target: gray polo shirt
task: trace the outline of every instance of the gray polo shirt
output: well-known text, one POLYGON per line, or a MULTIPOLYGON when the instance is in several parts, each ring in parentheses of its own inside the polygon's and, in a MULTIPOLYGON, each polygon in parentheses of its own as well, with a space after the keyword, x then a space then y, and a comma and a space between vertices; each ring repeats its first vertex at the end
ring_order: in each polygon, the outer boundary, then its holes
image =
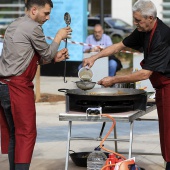
POLYGON ((46 61, 46 62, 50 62, 54 57, 57 52, 59 45, 55 42, 53 41, 50 45, 46 42, 44 34, 41 25, 30 18, 26 15, 17 19, 9 25, 5 33, 3 48, 2 53, 0 59, 0 77, 9 76, 14 76, 22 74, 27 68, 35 53, 36 52, 42 57, 40 58, 46 61))

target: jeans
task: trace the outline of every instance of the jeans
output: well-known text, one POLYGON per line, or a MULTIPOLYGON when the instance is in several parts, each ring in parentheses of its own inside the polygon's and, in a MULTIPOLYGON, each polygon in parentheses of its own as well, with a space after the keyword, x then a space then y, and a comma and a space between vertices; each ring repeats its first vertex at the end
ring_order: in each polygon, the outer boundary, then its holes
MULTIPOLYGON (((113 59, 109 60, 109 64, 108 62, 109 68, 109 76, 115 76, 116 74, 117 66, 117 62, 114 60, 113 59)), ((78 71, 79 70, 82 68, 82 64, 81 63, 78 67, 78 71)))
POLYGON ((166 170, 170 170, 170 162, 167 162, 166 166, 166 170))
POLYGON ((12 114, 11 109, 11 104, 10 99, 8 86, 5 84, 1 84, 0 82, 0 102, 2 107, 4 111, 5 116, 9 127, 10 133, 10 138, 8 150, 8 155, 10 170, 29 170, 29 168, 30 164, 26 163, 19 163, 15 164, 14 162, 15 156, 15 128, 12 114))
POLYGON ((115 60, 111 59, 111 61, 110 59, 108 65, 109 63, 109 76, 115 76, 116 74, 117 66, 117 62, 115 60))

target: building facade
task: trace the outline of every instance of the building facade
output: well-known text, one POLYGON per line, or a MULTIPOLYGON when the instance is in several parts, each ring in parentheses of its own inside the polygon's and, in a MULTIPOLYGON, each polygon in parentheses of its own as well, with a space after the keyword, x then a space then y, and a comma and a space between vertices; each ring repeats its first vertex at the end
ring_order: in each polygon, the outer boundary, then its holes
MULTIPOLYGON (((109 15, 113 17, 113 18, 117 18, 121 19, 125 21, 131 25, 133 25, 132 7, 133 5, 137 0, 103 0, 103 11, 105 15, 109 15)), ((167 21, 168 16, 170 19, 170 0, 152 0, 155 5, 156 5, 158 16, 161 19, 163 19, 163 16, 167 21), (165 10, 167 11, 163 13, 163 10, 165 10)), ((89 0, 88 3, 88 10, 89 16, 96 16, 101 13, 100 12, 101 7, 100 6, 102 0, 97 0, 99 1, 93 0, 89 0)))

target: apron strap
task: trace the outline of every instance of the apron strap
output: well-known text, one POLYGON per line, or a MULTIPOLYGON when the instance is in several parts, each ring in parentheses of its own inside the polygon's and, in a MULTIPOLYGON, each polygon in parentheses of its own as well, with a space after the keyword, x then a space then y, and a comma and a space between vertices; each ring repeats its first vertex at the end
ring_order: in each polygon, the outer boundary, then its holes
POLYGON ((157 26, 157 22, 159 21, 156 21, 152 30, 152 31, 150 35, 148 49, 148 54, 150 50, 150 45, 154 34, 157 26))

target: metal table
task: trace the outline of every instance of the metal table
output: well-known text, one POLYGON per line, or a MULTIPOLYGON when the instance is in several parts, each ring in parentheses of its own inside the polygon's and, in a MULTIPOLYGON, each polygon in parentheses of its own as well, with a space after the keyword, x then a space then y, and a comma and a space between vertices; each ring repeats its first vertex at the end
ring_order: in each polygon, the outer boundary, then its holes
MULTIPOLYGON (((86 113, 82 112, 77 112, 69 111, 66 113, 60 113, 59 116, 59 121, 68 121, 68 131, 67 142, 66 155, 65 170, 68 170, 69 151, 70 149, 70 140, 76 138, 71 137, 72 120, 73 121, 77 121, 96 122, 111 122, 111 120, 106 117, 94 116, 89 116, 87 117, 86 113)), ((152 105, 147 107, 146 111, 138 110, 131 111, 119 113, 109 113, 110 116, 115 117, 113 118, 117 121, 115 122, 123 122, 130 123, 129 142, 129 148, 128 157, 131 158, 132 152, 133 133, 133 129, 134 121, 138 119, 142 116, 156 109, 156 105, 154 104, 152 105)), ((115 137, 114 135, 115 142, 117 142, 116 135, 115 137)), ((82 140, 84 138, 78 138, 82 140)), ((114 145, 116 146, 117 143, 114 145)))

